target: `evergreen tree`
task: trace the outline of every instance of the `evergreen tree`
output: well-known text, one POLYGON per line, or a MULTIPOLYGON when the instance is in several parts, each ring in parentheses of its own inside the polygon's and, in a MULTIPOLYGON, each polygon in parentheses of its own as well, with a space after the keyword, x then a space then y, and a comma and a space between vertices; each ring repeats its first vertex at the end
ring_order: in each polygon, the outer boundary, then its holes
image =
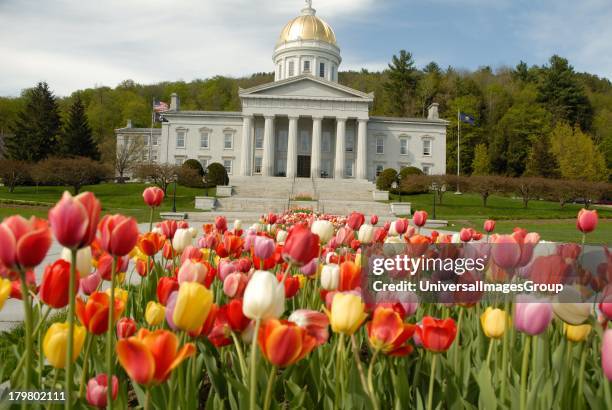
POLYGON ((88 122, 85 112, 85 108, 78 94, 69 110, 68 117, 63 129, 61 136, 61 142, 60 151, 64 156, 85 157, 95 160, 100 160, 100 153, 93 139, 92 130, 88 122))
POLYGON ((484 144, 477 144, 474 150, 474 158, 472 164, 472 175, 486 175, 490 174, 490 161, 487 146, 484 144))
POLYGON ((559 178, 559 168, 557 159, 551 150, 550 137, 546 136, 542 136, 534 141, 527 160, 526 169, 523 176, 538 177, 559 178))
POLYGON ((61 124, 58 106, 56 99, 45 82, 39 82, 35 88, 26 91, 24 96, 26 100, 24 109, 19 112, 17 119, 11 127, 12 133, 5 137, 5 149, 8 156, 12 159, 36 162, 46 158, 56 152, 58 136, 61 124))
POLYGON ((392 115, 399 116, 406 116, 412 114, 410 107, 411 97, 414 96, 417 82, 417 72, 415 67, 413 58, 411 53, 405 50, 401 50, 399 54, 392 57, 392 61, 388 66, 388 78, 385 84, 385 90, 389 97, 391 103, 392 115))

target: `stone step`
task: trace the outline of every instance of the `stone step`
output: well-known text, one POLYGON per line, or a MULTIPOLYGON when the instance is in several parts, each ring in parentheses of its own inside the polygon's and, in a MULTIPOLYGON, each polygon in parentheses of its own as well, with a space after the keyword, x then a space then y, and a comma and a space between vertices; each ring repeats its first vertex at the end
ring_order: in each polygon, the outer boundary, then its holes
POLYGON ((369 217, 370 215, 375 214, 379 216, 392 216, 389 204, 370 201, 361 201, 323 200, 319 200, 319 211, 321 212, 339 215, 347 215, 354 211, 360 212, 369 217))
POLYGON ((246 197, 228 197, 226 198, 218 198, 215 211, 225 212, 232 211, 254 212, 260 214, 265 214, 269 212, 281 213, 288 209, 289 201, 283 198, 270 198, 254 197, 250 198, 246 197))

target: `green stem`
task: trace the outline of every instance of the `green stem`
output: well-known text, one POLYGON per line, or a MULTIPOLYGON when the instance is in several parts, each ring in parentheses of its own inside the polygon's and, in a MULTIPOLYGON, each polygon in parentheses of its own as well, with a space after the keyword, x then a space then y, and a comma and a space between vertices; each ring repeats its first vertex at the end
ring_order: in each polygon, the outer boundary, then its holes
MULTIPOLYGON (((359 357, 360 356, 359 347, 356 340, 354 333, 351 337, 351 343, 353 354, 355 360, 363 390, 367 394, 370 399, 375 410, 379 409, 378 408, 378 404, 374 395, 374 391, 372 387, 367 383, 363 368, 361 361, 359 357)), ((379 352, 375 351, 375 356, 379 352)), ((373 367, 370 365, 370 369, 373 367)))
POLYGON ((378 399, 377 399, 373 383, 374 366, 380 350, 376 349, 372 357, 371 361, 369 365, 367 381, 368 387, 370 393, 371 399, 375 409, 379 409, 378 399))
POLYGON ((79 392, 79 398, 83 399, 83 395, 85 391, 85 386, 87 382, 87 375, 89 360, 89 356, 92 343, 94 336, 88 333, 87 338, 85 351, 83 359, 83 365, 81 374, 81 378, 79 392))
POLYGON ((112 410, 113 406, 112 390, 113 362, 113 348, 114 326, 115 291, 115 272, 117 264, 117 256, 113 256, 112 267, 111 265, 110 297, 109 304, 108 321, 106 355, 107 379, 107 408, 112 410))
POLYGON ((256 410, 256 392, 257 388, 256 379, 257 353, 258 335, 261 322, 261 319, 257 318, 255 322, 255 326, 253 336, 251 349, 250 378, 250 384, 249 410, 256 410))
POLYGON ((491 338, 489 344, 489 346, 486 359, 486 364, 488 368, 490 365, 490 359, 492 354, 493 346, 495 339, 491 338))
POLYGON ((235 346, 236 346, 237 356, 238 354, 239 364, 241 369, 242 377, 245 378, 247 377, 247 369, 243 351, 240 342, 237 337, 234 331, 231 331, 231 335, 235 346))
POLYGON ((580 362, 579 378, 578 385, 578 392, 577 397, 580 408, 583 408, 582 404, 584 399, 583 393, 583 389, 585 372, 585 368, 587 353, 587 349, 585 344, 583 342, 580 362))
MULTIPOLYGON (((507 382, 506 378, 507 374, 508 356, 509 332, 510 334, 511 329, 507 329, 503 335, 502 358, 502 371, 500 375, 499 381, 501 385, 501 391, 500 396, 502 405, 505 403, 507 382)), ((504 310, 507 314, 509 312, 510 306, 509 302, 506 300, 504 304, 504 310)))
POLYGON ((154 208, 150 207, 150 211, 149 226, 149 232, 152 232, 153 226, 153 225, 154 208))
POLYGON ((77 249, 70 249, 71 256, 69 286, 68 334, 66 364, 66 381, 65 386, 66 396, 65 409, 71 409, 72 407, 71 394, 73 386, 74 378, 73 356, 74 348, 74 340, 75 298, 76 288, 75 290, 77 254, 77 249))
POLYGON ((268 380, 265 397, 263 410, 267 410, 270 408, 272 397, 272 393, 275 380, 277 371, 277 367, 276 366, 272 366, 268 380))
POLYGON ((342 368, 343 356, 344 334, 340 333, 338 340, 337 350, 336 365, 335 393, 334 402, 334 409, 339 408, 339 404, 341 399, 341 395, 343 382, 343 373, 342 368))
POLYGON ((526 410, 526 401, 528 369, 529 350, 531 343, 529 338, 532 336, 526 336, 526 340, 524 344, 523 350, 522 365, 521 369, 520 392, 520 401, 519 406, 520 410, 526 410))
POLYGON ((151 400, 151 396, 150 387, 147 387, 146 390, 144 408, 144 410, 150 410, 151 400))
POLYGON ((428 392, 427 409, 427 410, 431 410, 432 409, 433 397, 433 392, 435 376, 436 367, 437 359, 437 353, 433 353, 433 355, 431 365, 430 376, 428 392))
POLYGON ((457 331, 455 344, 454 348, 453 363, 453 368, 457 376, 459 372, 458 370, 459 362, 458 362, 460 351, 460 344, 461 328, 464 310, 461 306, 459 309, 459 315, 457 323, 457 331))
MULTIPOLYGON (((51 311, 51 308, 48 308, 40 320, 32 333, 33 336, 38 335, 43 325, 45 324, 48 317, 51 311)), ((15 369, 12 374, 11 378, 13 378, 20 373, 23 368, 26 356, 27 355, 22 355, 15 369)))
POLYGON ((25 367, 23 383, 23 390, 30 390, 31 372, 31 359, 33 354, 32 349, 33 348, 32 341, 32 315, 29 291, 27 286, 25 269, 20 269, 21 289, 25 320, 24 326, 25 338, 25 367))

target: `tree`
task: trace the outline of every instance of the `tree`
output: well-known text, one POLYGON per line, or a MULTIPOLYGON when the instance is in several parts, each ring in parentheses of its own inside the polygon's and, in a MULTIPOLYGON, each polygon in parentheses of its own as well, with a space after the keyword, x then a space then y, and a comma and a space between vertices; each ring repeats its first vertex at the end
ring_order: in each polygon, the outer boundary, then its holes
POLYGON ((13 193, 16 186, 28 180, 29 176, 28 168, 28 164, 23 161, 5 159, 0 161, 0 179, 4 185, 8 188, 9 193, 13 193))
POLYGON ((490 163, 488 151, 486 144, 477 144, 474 150, 474 158, 472 164, 472 175, 486 175, 490 174, 490 163))
POLYGON ((166 194, 168 186, 178 178, 181 168, 177 166, 168 164, 141 164, 135 168, 135 176, 140 179, 144 180, 148 180, 162 189, 166 194))
POLYGON ((205 187, 203 180, 204 171, 198 160, 191 159, 184 162, 178 170, 177 174, 178 178, 178 183, 183 186, 191 187, 196 188, 200 188, 205 187))
POLYGON ((522 177, 518 178, 511 178, 507 179, 508 182, 507 189, 512 190, 522 198, 523 205, 524 209, 528 207, 528 202, 532 199, 537 199, 544 195, 545 191, 546 180, 541 178, 531 177, 522 177))
POLYGON ((543 136, 535 141, 532 146, 528 157, 524 176, 530 176, 552 178, 559 178, 559 167, 557 159, 551 150, 550 141, 550 136, 543 136))
POLYGON ((553 115, 554 122, 565 121, 572 125, 579 124, 583 130, 590 130, 593 118, 593 109, 584 89, 568 60, 557 55, 553 55, 549 60, 549 66, 544 68, 542 72, 542 81, 539 88, 539 101, 544 104, 553 115))
POLYGON ((608 171, 604 157, 598 150, 590 137, 584 133, 578 128, 572 128, 566 123, 560 123, 553 130, 551 134, 552 151, 558 161, 560 173, 563 178, 585 181, 604 181, 608 179, 608 171))
POLYGON ((26 91, 24 95, 26 102, 25 107, 19 113, 17 119, 11 128, 12 133, 5 136, 5 149, 8 156, 13 159, 35 162, 45 159, 56 151, 61 122, 58 105, 56 99, 45 82, 39 82, 35 88, 26 91))
POLYGON ((225 168, 222 164, 215 162, 208 165, 206 173, 206 182, 208 186, 229 185, 229 177, 225 168))
POLYGON ((387 168, 382 171, 378 176, 376 181, 376 185, 377 189, 386 191, 390 190, 392 185, 397 179, 398 174, 396 170, 392 168, 387 168))
POLYGON ((411 53, 401 49, 399 55, 393 55, 392 61, 388 66, 388 78, 384 87, 386 92, 389 96, 391 103, 392 114, 396 116, 407 116, 411 114, 410 109, 410 100, 414 96, 417 82, 416 77, 416 69, 414 65, 414 61, 411 53))
POLYGON ((507 178, 496 176, 485 176, 475 175, 477 176, 466 177, 462 177, 458 183, 465 188, 463 188, 469 192, 476 193, 480 195, 483 202, 483 206, 486 207, 489 196, 496 192, 502 191, 507 184, 507 178))
POLYGON ((125 174, 134 170, 141 162, 144 146, 144 142, 141 137, 133 136, 131 137, 126 135, 121 143, 116 144, 116 149, 115 170, 119 177, 119 182, 122 183, 125 179, 125 174))
POLYGON ((183 168, 188 168, 196 171, 196 172, 200 177, 204 176, 204 169, 199 161, 195 159, 187 159, 182 165, 183 168))
POLYGON ((109 168, 89 158, 80 157, 70 158, 63 158, 51 157, 35 165, 37 174, 43 183, 53 185, 62 185, 71 186, 75 195, 79 193, 82 186, 86 185, 99 183, 110 175, 109 168))
POLYGON ((68 117, 61 134, 61 139, 60 152, 65 156, 77 156, 90 158, 96 160, 100 160, 100 153, 93 139, 92 130, 89 124, 81 98, 77 95, 69 110, 68 117))

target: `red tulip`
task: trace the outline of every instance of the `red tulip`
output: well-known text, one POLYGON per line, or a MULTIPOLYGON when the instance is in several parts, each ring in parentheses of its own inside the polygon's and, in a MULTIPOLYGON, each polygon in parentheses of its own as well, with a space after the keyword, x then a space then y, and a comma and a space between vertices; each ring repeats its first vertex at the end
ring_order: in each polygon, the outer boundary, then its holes
POLYGON ((279 367, 285 367, 293 364, 305 357, 313 350, 317 343, 316 339, 308 334, 305 330, 293 323, 285 320, 270 319, 265 322, 259 334, 258 341, 259 345, 264 356, 272 364, 279 367))
POLYGON ((233 299, 227 304, 221 307, 221 308, 227 316, 227 320, 230 327, 233 331, 240 333, 245 330, 251 321, 251 319, 247 318, 244 314, 242 308, 242 299, 233 299))
POLYGON ((229 257, 237 258, 241 255, 243 247, 244 240, 239 236, 231 234, 227 231, 223 236, 222 240, 218 245, 216 249, 216 253, 222 258, 229 257))
MULTIPOLYGON (((91 333, 95 335, 99 335, 107 332, 108 328, 108 321, 110 298, 107 293, 95 292, 85 302, 79 297, 76 298, 76 312, 80 321, 87 329, 91 333)), ((125 307, 123 301, 119 298, 115 298, 114 309, 114 318, 118 319, 125 307)))
POLYGON ((100 245, 105 251, 114 256, 124 256, 131 252, 136 245, 139 235, 138 226, 135 219, 118 214, 114 215, 108 215, 104 217, 100 223, 99 229, 101 234, 100 241, 100 245))
MULTIPOLYGON (((86 398, 88 403, 93 406, 99 408, 106 408, 107 404, 107 398, 108 382, 107 374, 100 374, 95 377, 90 379, 87 384, 86 398)), ((113 375, 112 378, 112 397, 114 401, 118 393, 118 381, 117 377, 113 375)))
POLYGON ((357 212, 352 212, 347 219, 346 225, 355 231, 358 230, 365 221, 365 217, 364 214, 357 212))
POLYGON ((412 337, 416 329, 415 325, 404 323, 401 316, 391 308, 379 307, 374 311, 372 320, 366 324, 366 328, 370 343, 374 349, 379 350, 391 356, 404 356, 412 352, 412 346, 408 343, 412 337))
MULTIPOLYGON (((97 266, 97 271, 100 277, 105 280, 110 281, 111 279, 111 274, 113 259, 111 255, 105 253, 99 258, 97 266)), ((116 264, 115 275, 127 271, 129 264, 129 258, 125 257, 119 257, 116 264)))
POLYGON ((227 230, 227 219, 223 216, 217 216, 215 219, 215 227, 218 232, 223 233, 227 230))
POLYGON ((296 295, 300 288, 300 282, 298 277, 289 275, 287 272, 283 273, 279 272, 276 277, 280 283, 283 279, 283 276, 285 276, 284 281, 285 298, 290 299, 296 295))
POLYGON ((120 339, 130 337, 136 333, 137 329, 137 325, 134 319, 127 317, 123 317, 117 321, 116 329, 117 331, 117 337, 120 339))
POLYGON ((165 221, 158 223, 157 226, 163 235, 168 239, 172 240, 176 231, 178 227, 177 221, 173 220, 165 220, 165 221))
POLYGON ((400 235, 404 233, 405 233, 408 228, 408 220, 404 218, 398 218, 393 224, 396 233, 400 235))
MULTIPOLYGON (((47 266, 43 274, 41 284, 38 295, 41 300, 46 304, 54 308, 62 308, 68 305, 69 301, 70 264, 70 263, 61 259, 47 266)), ((75 275, 75 289, 78 289, 80 275, 75 275)))
POLYGON ((537 283, 550 284, 558 284, 565 283, 566 278, 571 272, 571 268, 560 255, 552 254, 554 255, 540 256, 534 259, 533 263, 529 267, 529 273, 532 280, 537 283))
POLYGON ((51 245, 52 241, 51 235, 47 221, 33 217, 28 220, 20 216, 16 215, 4 219, 0 226, 0 261, 10 270, 16 271, 20 269, 30 269, 35 267, 41 263, 45 257, 51 245))
POLYGON ((158 282, 156 291, 158 300, 162 305, 166 306, 169 297, 171 293, 179 290, 179 284, 177 279, 173 277, 167 277, 165 276, 160 278, 158 282))
POLYGON ((267 220, 268 224, 272 225, 275 224, 278 218, 276 214, 272 213, 269 213, 267 217, 267 220))
POLYGON ((469 242, 472 238, 473 230, 470 228, 463 228, 460 230, 459 237, 462 242, 469 242))
POLYGON ((377 215, 373 214, 374 215, 371 215, 370 221, 371 225, 377 225, 378 221, 379 221, 379 217, 377 215))
POLYGON ((596 210, 592 210, 590 211, 585 209, 581 209, 578 214, 576 221, 576 225, 577 229, 586 234, 593 231, 596 227, 598 222, 598 215, 596 210))
POLYGON ((418 337, 419 337, 424 348, 433 352, 443 352, 449 349, 456 336, 457 330, 454 320, 451 318, 443 319, 437 319, 430 316, 425 316, 422 321, 421 325, 416 329, 418 337))
POLYGON ((70 193, 66 191, 59 202, 49 211, 49 220, 54 235, 59 243, 68 248, 75 249, 79 249, 90 245, 94 238, 101 210, 101 204, 92 193, 88 192, 72 197, 70 193))
POLYGON ((488 233, 490 233, 494 231, 496 222, 494 221, 496 220, 486 220, 484 223, 484 230, 488 233))
POLYGON ((282 256, 285 261, 294 265, 301 266, 308 263, 313 259, 318 256, 319 250, 319 239, 318 235, 314 234, 307 228, 302 225, 295 225, 289 233, 282 251, 282 256))
POLYGON ((143 194, 143 198, 146 205, 153 208, 160 206, 164 199, 165 195, 163 190, 158 187, 149 187, 144 190, 143 194))
POLYGON ((424 226, 427 220, 428 216, 427 212, 425 211, 415 211, 414 215, 413 216, 413 221, 416 226, 420 227, 424 226))

